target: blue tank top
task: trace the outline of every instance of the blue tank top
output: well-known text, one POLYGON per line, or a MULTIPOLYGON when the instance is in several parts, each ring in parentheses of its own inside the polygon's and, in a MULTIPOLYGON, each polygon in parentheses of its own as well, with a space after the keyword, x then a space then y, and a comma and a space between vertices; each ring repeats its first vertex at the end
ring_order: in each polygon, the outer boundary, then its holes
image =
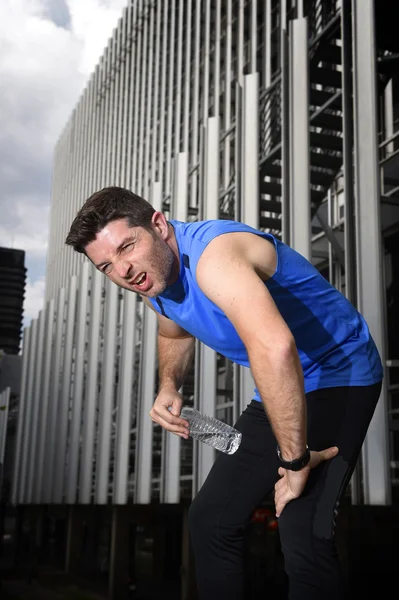
MULTIPOLYGON (((380 356, 363 317, 341 293, 325 279, 315 267, 301 255, 269 234, 261 232, 237 221, 216 220, 190 223, 172 221, 180 254, 180 272, 177 281, 156 298, 150 299, 155 310, 168 317, 212 349, 238 364, 249 367, 247 351, 235 329, 222 310, 206 297, 197 284, 196 277, 197 263, 208 243, 221 234, 233 232, 249 232, 263 237, 273 242, 277 255, 277 264, 275 273, 265 284, 294 337, 304 375, 305 393, 326 387, 347 386, 365 386, 381 381, 383 374, 380 356)), ((261 400, 256 389, 254 399, 261 400)))

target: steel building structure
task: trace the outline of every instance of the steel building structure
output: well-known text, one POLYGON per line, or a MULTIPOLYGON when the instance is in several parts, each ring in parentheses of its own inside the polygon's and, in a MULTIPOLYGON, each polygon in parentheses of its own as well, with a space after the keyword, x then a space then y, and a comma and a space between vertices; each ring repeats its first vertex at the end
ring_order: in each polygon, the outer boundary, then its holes
MULTIPOLYGON (((398 156, 398 128, 395 122, 395 52, 396 36, 379 35, 385 16, 376 13, 373 0, 175 0, 161 1, 137 0, 128 5, 55 148, 45 307, 24 332, 23 374, 12 499, 15 504, 121 504, 178 503, 195 495, 215 458, 212 449, 163 432, 148 417, 156 392, 156 318, 137 297, 110 284, 82 257, 63 244, 77 210, 91 193, 107 185, 123 185, 149 200, 171 218, 182 220, 233 218, 275 234, 309 258, 364 314, 385 362, 387 375, 379 404, 364 445, 362 460, 351 486, 353 503, 391 504, 398 457, 395 445, 395 390, 389 373, 397 364, 387 352, 384 260, 384 235, 398 226, 398 179, 394 177, 398 156)), ((193 370, 182 391, 186 402, 231 423, 249 400, 254 386, 249 370, 237 367, 198 342, 193 370)))

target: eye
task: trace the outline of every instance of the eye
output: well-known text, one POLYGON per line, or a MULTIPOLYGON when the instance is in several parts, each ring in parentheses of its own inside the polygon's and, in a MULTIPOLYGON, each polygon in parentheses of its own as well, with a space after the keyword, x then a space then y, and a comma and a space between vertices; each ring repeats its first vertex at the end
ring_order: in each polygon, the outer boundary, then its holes
POLYGON ((112 265, 110 263, 106 265, 101 269, 102 273, 107 274, 109 274, 110 273, 112 269, 112 265))
POLYGON ((134 245, 135 244, 131 242, 131 243, 126 244, 122 249, 123 252, 130 251, 133 247, 134 245))

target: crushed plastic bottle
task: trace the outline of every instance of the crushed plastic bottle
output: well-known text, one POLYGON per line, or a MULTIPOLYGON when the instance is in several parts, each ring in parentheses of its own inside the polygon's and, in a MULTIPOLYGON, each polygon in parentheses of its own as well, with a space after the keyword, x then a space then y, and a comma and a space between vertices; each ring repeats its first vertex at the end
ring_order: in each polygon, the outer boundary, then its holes
POLYGON ((241 442, 242 434, 235 428, 211 416, 205 415, 196 409, 191 407, 183 407, 180 417, 189 422, 189 436, 209 445, 220 451, 230 455, 236 452, 241 442))

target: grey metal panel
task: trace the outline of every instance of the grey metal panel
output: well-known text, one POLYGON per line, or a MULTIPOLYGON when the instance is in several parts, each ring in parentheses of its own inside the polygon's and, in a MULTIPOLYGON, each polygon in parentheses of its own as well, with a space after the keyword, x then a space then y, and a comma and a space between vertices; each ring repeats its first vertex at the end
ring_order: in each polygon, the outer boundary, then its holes
POLYGON ((188 214, 188 152, 179 152, 176 158, 175 166, 176 170, 175 179, 175 191, 174 206, 175 208, 173 218, 182 221, 186 221, 188 214))
POLYGON ((133 374, 135 343, 136 317, 136 307, 137 295, 124 289, 123 325, 120 373, 119 378, 117 420, 115 446, 114 488, 113 501, 116 504, 126 504, 128 496, 128 476, 130 444, 133 374))
POLYGON ((156 211, 162 211, 162 186, 160 182, 155 181, 152 185, 151 196, 151 203, 153 207, 156 211))
POLYGON ((97 187, 101 188, 106 184, 104 183, 105 177, 105 171, 104 158, 106 143, 106 129, 107 111, 106 113, 107 105, 107 100, 108 95, 107 90, 108 84, 107 80, 108 76, 108 48, 105 48, 102 58, 101 65, 100 97, 99 100, 100 106, 99 121, 99 125, 98 129, 99 133, 98 145, 99 147, 97 161, 97 187))
POLYGON ((250 27, 250 72, 254 74, 257 70, 257 0, 252 0, 251 4, 250 27))
MULTIPOLYGON (((258 201, 259 195, 259 165, 258 161, 259 151, 259 112, 257 108, 259 101, 259 73, 244 75, 243 81, 244 87, 242 111, 242 117, 237 122, 237 128, 242 123, 241 143, 242 147, 241 162, 242 160, 241 178, 242 194, 237 186, 236 193, 241 197, 240 220, 253 227, 258 229, 259 221, 259 205, 258 201)), ((240 366, 239 373, 239 388, 240 410, 244 410, 249 401, 253 398, 255 385, 250 369, 240 366)))
MULTIPOLYGON (((384 119, 385 139, 389 139, 394 135, 395 131, 394 105, 393 84, 393 79, 391 79, 386 85, 384 92, 384 119)), ((391 154, 394 151, 395 147, 394 141, 390 143, 385 146, 385 151, 387 155, 391 154)))
POLYGON ((7 386, 0 395, 0 464, 4 466, 5 453, 7 434, 8 422, 9 404, 11 388, 7 386))
POLYGON ((243 189, 242 208, 241 212, 242 216, 242 221, 255 228, 258 228, 259 222, 259 164, 258 160, 259 154, 259 73, 255 73, 244 76, 243 129, 242 137, 243 151, 242 157, 243 165, 243 189))
MULTIPOLYGON (((219 215, 219 174, 220 154, 219 150, 220 118, 216 116, 207 118, 205 156, 204 191, 203 203, 205 219, 217 219, 219 215)), ((197 365, 196 376, 200 382, 198 394, 199 411, 214 417, 216 404, 216 355, 215 351, 201 343, 198 348, 200 356, 197 365)), ((215 459, 215 452, 213 448, 200 442, 197 446, 197 466, 195 488, 198 492, 204 482, 215 459)))
POLYGON ((142 382, 139 408, 136 450, 136 467, 135 474, 136 478, 135 495, 135 502, 139 504, 149 504, 151 500, 152 449, 153 427, 149 414, 154 401, 155 393, 156 342, 157 332, 157 319, 154 311, 145 306, 143 318, 144 319, 143 332, 143 351, 141 364, 142 374, 142 382))
POLYGON ((26 403, 26 414, 24 422, 22 449, 21 476, 21 483, 19 491, 19 502, 24 504, 27 500, 28 484, 28 464, 31 447, 31 436, 32 420, 34 397, 34 378, 37 336, 37 319, 32 319, 30 327, 30 335, 29 346, 26 350, 28 354, 28 367, 25 405, 26 403))
POLYGON ((164 438, 164 450, 162 454, 162 481, 160 499, 161 503, 179 503, 180 497, 180 457, 181 437, 166 431, 163 432, 164 438))
POLYGON ((86 147, 86 159, 84 175, 83 192, 83 198, 86 199, 92 192, 93 160, 95 150, 93 141, 94 137, 94 129, 96 114, 96 104, 95 100, 96 96, 96 79, 98 70, 97 65, 90 79, 88 90, 89 99, 88 104, 88 112, 87 119, 88 119, 86 147))
POLYGON ((146 114, 149 109, 146 96, 147 96, 148 90, 147 90, 150 66, 148 60, 148 17, 145 10, 146 1, 144 3, 144 10, 142 24, 142 52, 140 68, 141 70, 142 84, 140 96, 139 121, 139 141, 136 148, 136 151, 138 155, 137 172, 137 192, 142 195, 144 194, 144 158, 145 132, 146 114))
MULTIPOLYGON (((46 310, 46 317, 43 346, 43 380, 41 392, 41 403, 40 418, 38 424, 37 465, 37 474, 34 489, 34 497, 35 503, 39 504, 43 499, 44 467, 46 443, 48 411, 50 386, 51 367, 51 363, 53 347, 54 307, 54 300, 52 299, 47 303, 46 310)), ((53 448, 47 448, 47 452, 51 452, 53 448)))
MULTIPOLYGON (((191 102, 192 110, 190 130, 190 158, 189 163, 196 164, 199 162, 200 156, 199 142, 200 138, 200 121, 199 117, 200 113, 200 64, 201 54, 200 50, 201 34, 201 0, 196 0, 195 15, 195 37, 194 46, 193 69, 193 80, 191 96, 191 102)), ((190 199, 190 206, 196 206, 197 202, 198 182, 198 177, 192 177, 190 199)))
POLYGON ((56 307, 56 322, 54 342, 54 353, 52 359, 51 383, 49 400, 46 443, 48 450, 45 455, 44 473, 43 498, 43 503, 49 503, 53 501, 54 485, 56 464, 55 459, 56 455, 58 412, 61 396, 62 375, 63 339, 64 323, 65 301, 65 288, 59 288, 56 307))
POLYGON ((182 46, 183 42, 183 28, 184 6, 183 4, 184 0, 179 0, 177 33, 177 46, 176 69, 176 74, 175 79, 177 83, 176 88, 176 93, 174 98, 175 104, 174 142, 173 156, 176 157, 181 149, 180 142, 181 120, 181 113, 183 88, 182 81, 182 66, 183 50, 182 46))
MULTIPOLYGON (((224 62, 226 66, 224 76, 224 101, 222 110, 224 130, 227 132, 231 126, 232 99, 231 88, 231 70, 229 66, 232 60, 232 1, 228 0, 225 4, 226 17, 225 30, 225 51, 224 62)), ((224 189, 227 189, 230 183, 231 155, 230 140, 229 136, 226 136, 224 141, 223 156, 223 179, 222 184, 224 189)), ((238 218, 236 214, 234 218, 238 218)))
POLYGON ((108 103, 106 118, 107 140, 105 148, 105 185, 112 185, 114 182, 113 178, 114 178, 113 166, 115 155, 115 144, 116 140, 115 136, 116 132, 115 115, 115 106, 114 102, 115 96, 115 83, 116 73, 115 66, 116 40, 115 29, 112 36, 110 39, 109 45, 110 51, 109 56, 107 80, 108 80, 108 92, 106 95, 106 100, 108 103))
POLYGON ((11 494, 10 498, 13 505, 17 505, 21 486, 22 455, 23 443, 23 433, 25 425, 27 408, 27 394, 28 372, 28 366, 30 358, 29 353, 30 327, 24 327, 22 343, 22 361, 21 386, 18 409, 17 426, 16 433, 14 457, 11 494))
POLYGON ((345 185, 344 204, 345 223, 344 227, 345 261, 345 294, 351 303, 357 306, 356 253, 355 211, 354 186, 353 146, 354 142, 353 135, 353 110, 352 103, 353 93, 352 70, 351 0, 343 0, 341 11, 341 26, 342 44, 341 48, 342 78, 342 96, 343 114, 342 118, 343 132, 343 172, 345 185))
POLYGON ((150 168, 151 144, 151 139, 155 134, 157 128, 151 126, 151 122, 155 122, 154 116, 156 112, 153 99, 154 87, 158 87, 154 85, 153 74, 154 52, 154 43, 157 43, 154 39, 154 14, 155 10, 154 3, 151 3, 148 8, 150 21, 148 39, 148 60, 149 66, 148 70, 147 89, 145 93, 146 101, 145 143, 144 164, 143 174, 144 176, 142 192, 144 197, 148 199, 149 189, 150 168))
MULTIPOLYGON (((161 502, 170 503, 178 503, 180 498, 180 452, 181 438, 171 433, 163 430, 163 446, 164 450, 162 454, 161 477, 162 481, 160 498, 161 502)), ((173 209, 173 213, 171 216, 175 219, 183 221, 187 221, 188 199, 188 152, 179 152, 175 162, 176 173, 174 179, 175 187, 173 209)), ((154 193, 153 202, 159 203, 160 199, 160 188, 155 186, 154 193)))
POLYGON ((307 259, 311 259, 311 223, 310 208, 309 117, 309 75, 308 52, 308 30, 306 17, 290 21, 290 37, 292 41, 290 51, 290 112, 291 116, 290 131, 291 150, 290 155, 291 172, 290 191, 290 225, 291 229, 290 240, 290 245, 307 259))
POLYGON ((242 87, 243 86, 244 66, 244 0, 238 0, 237 31, 238 42, 237 47, 236 53, 237 59, 237 69, 236 76, 238 84, 242 87))
POLYGON ((101 145, 100 166, 100 174, 101 188, 107 186, 109 182, 107 180, 107 160, 109 157, 109 135, 108 137, 110 120, 109 117, 109 106, 110 96, 108 88, 109 84, 109 80, 111 53, 110 41, 104 52, 104 59, 103 82, 105 89, 104 97, 101 104, 102 111, 101 124, 102 141, 101 145))
POLYGON ((213 65, 214 70, 213 77, 213 98, 214 102, 212 114, 214 116, 220 116, 220 71, 221 35, 221 0, 217 0, 214 4, 213 44, 214 48, 213 65))
POLYGON ((56 452, 54 497, 53 495, 54 503, 62 503, 64 500, 66 469, 66 458, 68 446, 68 426, 71 396, 71 386, 72 366, 74 327, 76 303, 77 275, 70 278, 68 291, 64 346, 64 348, 61 395, 60 402, 58 406, 58 415, 56 433, 56 443, 55 448, 56 452))
POLYGON ((92 489, 92 482, 94 471, 93 467, 96 414, 96 407, 98 384, 98 369, 100 342, 101 299, 103 278, 102 274, 92 265, 90 265, 90 274, 91 278, 90 289, 90 319, 89 324, 87 378, 85 388, 83 419, 82 445, 80 469, 79 490, 79 502, 83 504, 87 504, 91 502, 92 489))
POLYGON ((85 372, 85 349, 87 325, 89 272, 89 263, 85 262, 81 267, 79 278, 76 321, 75 368, 73 392, 71 421, 69 431, 69 445, 66 496, 66 502, 70 504, 75 504, 77 496, 78 470, 80 451, 81 430, 84 380, 85 372))
POLYGON ((31 417, 31 432, 28 467, 28 474, 27 498, 28 502, 33 502, 34 494, 34 486, 37 476, 37 461, 38 439, 38 424, 40 416, 41 402, 42 371, 43 367, 43 346, 44 336, 45 314, 45 308, 38 312, 38 328, 37 343, 35 349, 35 365, 34 376, 33 403, 31 417))
MULTIPOLYGON (((162 57, 160 52, 161 42, 161 29, 162 21, 161 17, 162 11, 162 3, 157 3, 157 14, 155 20, 155 49, 154 60, 155 64, 154 71, 154 81, 155 82, 153 93, 153 122, 158 124, 158 126, 153 128, 152 134, 151 163, 151 169, 148 176, 150 184, 159 178, 158 168, 158 164, 161 158, 157 152, 158 148, 159 128, 160 119, 164 116, 160 114, 160 103, 159 99, 161 90, 161 82, 160 78, 161 70, 161 63, 162 57)), ((164 60, 166 63, 166 58, 164 60)))
POLYGON ((166 116, 167 127, 166 128, 166 143, 165 166, 165 184, 164 189, 167 194, 172 193, 172 164, 173 152, 172 139, 174 115, 174 99, 173 86, 175 74, 175 34, 176 27, 175 23, 176 19, 176 0, 170 0, 169 4, 170 22, 170 33, 168 41, 169 45, 169 63, 167 66, 168 81, 167 86, 168 91, 167 92, 168 102, 166 116))
MULTIPOLYGON (((82 148, 83 122, 83 108, 85 95, 80 97, 76 111, 76 115, 74 127, 74 139, 75 139, 71 162, 72 164, 71 180, 69 188, 69 193, 67 199, 68 217, 64 224, 64 233, 63 238, 65 239, 67 223, 71 223, 78 209, 79 197, 80 170, 82 165, 82 148)), ((68 275, 75 275, 77 268, 77 253, 66 247, 62 249, 66 254, 68 265, 68 275)))
MULTIPOLYGON (((200 344, 200 366, 199 373, 196 373, 196 377, 199 377, 200 384, 199 391, 199 410, 206 415, 215 416, 216 400, 216 354, 210 347, 200 344)), ((197 479, 197 490, 199 490, 203 484, 215 459, 215 452, 214 448, 200 442, 193 442, 197 444, 197 458, 198 462, 197 479)))
POLYGON ((121 129, 121 117, 123 109, 123 92, 120 87, 123 82, 123 73, 124 63, 121 59, 121 40, 122 36, 121 19, 119 19, 116 31, 116 54, 114 57, 114 97, 113 102, 114 106, 113 127, 113 160, 111 166, 111 181, 116 185, 121 185, 120 178, 120 148, 123 136, 121 129))
POLYGON ((100 59, 95 71, 94 78, 95 88, 93 94, 93 122, 91 142, 92 152, 90 166, 90 174, 91 174, 88 193, 93 193, 97 187, 99 180, 98 172, 99 166, 100 127, 101 106, 99 99, 99 94, 101 86, 102 76, 102 60, 100 59))
POLYGON ((281 146, 282 150, 281 159, 282 187, 281 210, 281 238, 284 243, 290 246, 290 235, 291 231, 290 220, 290 76, 289 71, 290 67, 289 48, 289 44, 287 32, 284 19, 282 22, 282 27, 280 32, 281 40, 280 48, 281 50, 281 101, 280 105, 281 115, 281 146))
POLYGON ((183 144, 182 149, 185 153, 189 151, 189 128, 190 106, 190 94, 191 84, 190 69, 192 58, 191 54, 192 46, 191 32, 192 10, 192 0, 186 0, 186 6, 187 10, 185 27, 188 34, 187 34, 184 52, 185 61, 184 72, 184 95, 183 118, 183 144))
POLYGON ((141 55, 142 51, 142 28, 138 23, 139 19, 141 22, 143 6, 142 0, 139 0, 134 4, 137 5, 137 16, 136 20, 137 26, 135 53, 135 67, 134 74, 132 71, 132 81, 134 81, 134 85, 133 87, 135 91, 134 103, 133 126, 133 131, 132 146, 128 149, 132 154, 132 162, 131 187, 133 190, 138 192, 137 183, 138 179, 137 172, 138 153, 136 151, 136 146, 138 143, 139 118, 140 96, 140 87, 142 83, 141 55))
MULTIPOLYGON (((356 213, 358 252, 357 256, 358 270, 358 305, 367 322, 385 365, 384 307, 383 296, 381 233, 380 216, 380 185, 378 161, 378 130, 376 76, 376 61, 374 7, 374 0, 354 0, 352 4, 353 10, 353 54, 354 94, 356 213)), ((389 479, 389 461, 387 415, 387 391, 384 383, 380 399, 373 417, 363 448, 363 477, 364 499, 366 504, 386 505, 392 503, 389 479)))
POLYGON ((129 104, 130 84, 130 74, 132 54, 132 45, 131 40, 133 7, 131 4, 124 9, 124 19, 125 25, 123 29, 122 46, 122 51, 124 55, 123 78, 121 78, 121 87, 120 94, 123 95, 123 112, 121 115, 120 129, 122 137, 121 149, 120 172, 120 182, 123 187, 129 187, 127 171, 127 163, 129 159, 127 151, 129 138, 128 136, 130 127, 129 118, 129 114, 130 108, 129 104))
POLYGON ((235 127, 234 150, 235 189, 234 200, 234 211, 235 219, 241 221, 242 217, 243 179, 243 157, 242 159, 243 151, 243 113, 243 91, 241 86, 236 81, 235 88, 235 127))
POLYGON ((164 10, 162 36, 162 66, 161 71, 160 94, 159 134, 158 153, 158 172, 157 179, 163 187, 164 179, 164 147, 166 127, 166 98, 167 76, 167 70, 168 66, 167 61, 168 33, 168 19, 169 7, 167 2, 163 3, 164 10))
POLYGON ((211 0, 205 0, 205 15, 203 31, 201 40, 203 45, 201 49, 201 53, 203 58, 202 65, 202 73, 203 77, 202 86, 202 95, 201 95, 203 111, 202 118, 202 123, 206 124, 209 116, 209 89, 210 81, 209 83, 210 59, 210 28, 211 6, 211 0))
POLYGON ((108 500, 109 471, 111 447, 112 414, 114 406, 115 386, 115 364, 116 342, 117 318, 118 288, 114 283, 107 279, 106 284, 104 335, 103 346, 103 357, 101 377, 101 387, 99 403, 99 413, 98 436, 96 463, 96 502, 99 504, 105 504, 108 500))
MULTIPOLYGON (((90 154, 92 150, 90 143, 93 109, 92 105, 93 85, 93 73, 88 82, 84 95, 85 100, 84 105, 84 132, 82 150, 82 158, 81 171, 79 179, 79 191, 77 199, 77 211, 82 206, 84 201, 87 197, 89 174, 90 154)), ((82 255, 76 253, 78 269, 82 263, 82 255)))
POLYGON ((204 201, 204 219, 219 219, 219 200, 220 156, 219 146, 220 130, 220 117, 216 116, 207 118, 206 135, 205 162, 204 201))

